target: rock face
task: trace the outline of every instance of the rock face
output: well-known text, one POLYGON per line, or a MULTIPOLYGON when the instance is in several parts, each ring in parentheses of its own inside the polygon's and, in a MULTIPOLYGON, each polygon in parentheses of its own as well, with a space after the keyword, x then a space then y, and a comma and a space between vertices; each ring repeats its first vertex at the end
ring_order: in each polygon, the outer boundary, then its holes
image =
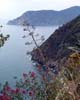
POLYGON ((33 11, 29 11, 24 13, 24 14, 17 18, 8 22, 9 25, 22 25, 25 21, 25 24, 29 23, 30 25, 39 26, 46 26, 59 25, 66 24, 64 23, 68 22, 73 19, 79 15, 80 15, 80 7, 76 6, 74 7, 72 7, 64 10, 58 11, 51 10, 47 10, 33 11))
MULTIPOLYGON (((78 47, 76 46, 80 47, 80 43, 79 45, 80 40, 80 16, 79 16, 70 22, 66 24, 61 27, 58 28, 60 29, 58 29, 44 42, 40 47, 40 48, 42 51, 45 57, 49 59, 48 60, 52 59, 54 61, 59 60, 66 57, 71 53, 72 53, 72 50, 71 50, 67 48, 71 46, 72 47, 78 47), (77 40, 78 38, 79 40, 77 40)), ((38 52, 39 51, 35 50, 33 52, 33 60, 34 58, 39 59, 38 52)))

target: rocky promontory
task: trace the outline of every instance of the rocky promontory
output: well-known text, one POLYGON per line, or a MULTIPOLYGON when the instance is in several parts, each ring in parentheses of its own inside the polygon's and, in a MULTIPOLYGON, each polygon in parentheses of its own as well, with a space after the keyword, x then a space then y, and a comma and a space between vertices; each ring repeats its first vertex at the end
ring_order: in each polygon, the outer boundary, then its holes
MULTIPOLYGON (((80 39, 80 16, 78 16, 78 17, 71 21, 66 24, 64 24, 64 25, 60 27, 56 30, 55 31, 43 44, 39 47, 44 55, 44 56, 47 61, 51 60, 54 61, 61 60, 68 57, 69 54, 77 50, 77 47, 80 47, 79 41, 80 42, 78 39, 80 39), (71 49, 72 47, 73 49, 73 50, 71 49)), ((36 60, 38 61, 40 56, 38 51, 37 49, 33 51, 32 55, 32 59, 36 60)))
POLYGON ((21 15, 21 16, 9 21, 8 22, 9 25, 23 25, 23 23, 28 24, 29 22, 30 25, 37 26, 47 26, 60 25, 64 24, 70 21, 79 15, 80 15, 80 7, 78 6, 73 6, 75 7, 71 7, 63 10, 58 11, 56 10, 46 10, 32 11, 28 11, 21 15))

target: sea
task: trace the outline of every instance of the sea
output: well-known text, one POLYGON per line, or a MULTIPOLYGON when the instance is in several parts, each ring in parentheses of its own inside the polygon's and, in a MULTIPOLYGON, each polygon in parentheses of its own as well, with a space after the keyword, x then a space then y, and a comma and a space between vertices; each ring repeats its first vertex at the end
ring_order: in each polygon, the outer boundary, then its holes
MULTIPOLYGON (((1 32, 0 33, 4 33, 3 34, 5 37, 8 33, 10 36, 6 42, 5 42, 4 46, 0 48, 0 83, 5 83, 7 81, 11 84, 15 83, 14 82, 14 77, 17 77, 19 79, 21 78, 23 73, 27 73, 27 72, 35 70, 33 63, 31 60, 31 56, 29 55, 27 55, 28 50, 29 51, 32 51, 35 46, 35 45, 31 37, 30 37, 28 32, 22 30, 25 28, 21 26, 11 25, 3 25, 3 28, 1 28, 1 32), (26 44, 30 42, 32 44, 26 44)), ((38 44, 39 45, 40 45, 44 42, 45 42, 46 38, 47 40, 53 32, 59 27, 57 26, 48 26, 50 27, 46 26, 42 27, 41 26, 37 26, 36 28, 35 26, 34 35, 34 36, 38 44), (41 42, 41 38, 43 35, 45 39, 43 42, 42 40, 41 42)))

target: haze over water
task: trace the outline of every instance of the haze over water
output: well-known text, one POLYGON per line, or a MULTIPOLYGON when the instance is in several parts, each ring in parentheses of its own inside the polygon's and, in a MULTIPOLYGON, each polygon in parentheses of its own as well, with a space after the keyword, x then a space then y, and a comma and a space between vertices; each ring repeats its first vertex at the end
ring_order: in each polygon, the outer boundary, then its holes
MULTIPOLYGON (((28 72, 29 71, 34 70, 33 63, 32 65, 31 57, 27 55, 26 54, 27 51, 31 51, 34 46, 34 42, 33 45, 29 46, 26 46, 25 44, 28 40, 28 42, 33 40, 30 38, 32 37, 25 38, 25 39, 21 37, 25 34, 27 33, 23 32, 23 27, 19 26, 15 26, 11 25, 12 26, 7 25, 3 27, 2 32, 5 34, 3 35, 10 34, 10 38, 8 40, 2 48, 0 48, 0 82, 2 82, 9 81, 12 85, 13 79, 14 76, 21 77, 21 76, 24 72, 28 72)), ((39 33, 40 35, 42 34, 44 35, 46 39, 50 36, 57 27, 58 26, 55 26, 51 27, 36 27, 36 32, 34 33, 39 33)))

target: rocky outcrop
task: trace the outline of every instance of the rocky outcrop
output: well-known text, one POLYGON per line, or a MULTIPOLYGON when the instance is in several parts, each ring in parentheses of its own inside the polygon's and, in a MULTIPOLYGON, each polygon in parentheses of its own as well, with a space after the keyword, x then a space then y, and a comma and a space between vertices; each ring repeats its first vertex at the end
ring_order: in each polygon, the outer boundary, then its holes
MULTIPOLYGON (((79 16, 70 22, 64 25, 58 29, 40 46, 40 48, 44 55, 47 60, 54 60, 52 61, 60 60, 66 58, 67 58, 70 53, 74 52, 74 50, 71 50, 67 48, 70 47, 78 47, 76 46, 80 47, 79 41, 80 39, 80 16, 79 16)), ((38 50, 34 50, 32 54, 32 59, 39 60, 39 55, 40 57, 38 50)))

